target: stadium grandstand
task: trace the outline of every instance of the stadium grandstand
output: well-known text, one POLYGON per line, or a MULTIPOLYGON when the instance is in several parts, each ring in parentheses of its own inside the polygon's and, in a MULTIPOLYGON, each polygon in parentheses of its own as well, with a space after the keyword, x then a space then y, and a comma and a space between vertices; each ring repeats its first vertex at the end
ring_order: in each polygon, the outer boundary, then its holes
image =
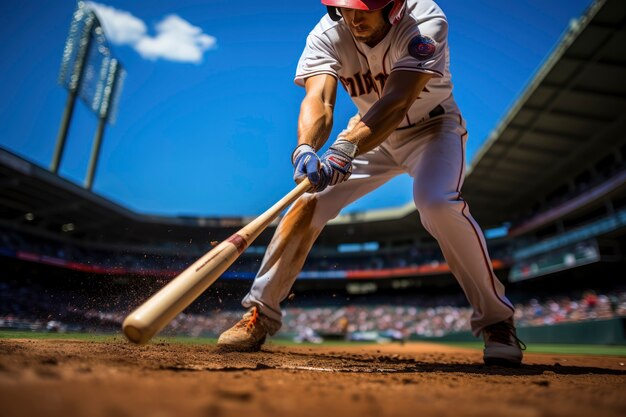
MULTIPOLYGON (((517 304, 521 337, 530 337, 522 328, 592 320, 614 333, 596 342, 625 343, 624 322, 626 315, 626 281, 622 273, 626 264, 626 80, 625 28, 626 4, 621 0, 595 1, 583 16, 572 22, 560 41, 469 165, 462 196, 469 201, 473 215, 485 229, 496 272, 507 285, 509 297, 517 304)), ((23 327, 43 329, 91 329, 118 330, 124 314, 212 247, 252 220, 244 217, 167 217, 136 213, 4 149, 0 149, 0 260, 3 272, 0 282, 0 327, 23 327)), ((439 337, 468 331, 470 311, 434 240, 423 229, 413 203, 398 208, 342 214, 323 230, 286 304, 285 334, 355 337, 373 332, 393 338, 439 337)), ((216 335, 241 314, 238 305, 256 271, 276 225, 269 227, 227 272, 209 290, 167 329, 172 333, 216 335)), ((535 333, 545 339, 553 333, 535 333)))

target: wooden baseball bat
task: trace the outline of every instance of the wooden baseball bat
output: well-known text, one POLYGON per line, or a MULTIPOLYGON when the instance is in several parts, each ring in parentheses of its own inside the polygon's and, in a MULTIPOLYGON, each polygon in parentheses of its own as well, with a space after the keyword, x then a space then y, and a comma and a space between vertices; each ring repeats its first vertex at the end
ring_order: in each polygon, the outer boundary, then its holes
POLYGON ((240 255, 272 222, 286 208, 307 191, 310 186, 309 180, 305 179, 264 213, 260 215, 237 232, 205 254, 135 310, 127 316, 123 323, 123 331, 128 340, 137 344, 147 343, 150 339, 196 299, 225 272, 240 255))

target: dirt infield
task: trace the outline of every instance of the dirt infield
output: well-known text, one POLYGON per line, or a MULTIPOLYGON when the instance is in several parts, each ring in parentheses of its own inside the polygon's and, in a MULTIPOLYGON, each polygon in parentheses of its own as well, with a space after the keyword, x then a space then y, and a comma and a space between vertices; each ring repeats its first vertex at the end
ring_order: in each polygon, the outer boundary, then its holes
POLYGON ((60 340, 0 340, 0 415, 4 417, 38 416, 105 416, 192 417, 313 416, 317 417, 352 416, 571 416, 626 416, 626 358, 528 354, 522 368, 512 369, 482 366, 481 352, 426 344, 366 346, 331 348, 285 347, 270 345, 261 352, 248 354, 220 353, 213 345, 153 344, 137 347, 122 341, 108 343, 60 340))

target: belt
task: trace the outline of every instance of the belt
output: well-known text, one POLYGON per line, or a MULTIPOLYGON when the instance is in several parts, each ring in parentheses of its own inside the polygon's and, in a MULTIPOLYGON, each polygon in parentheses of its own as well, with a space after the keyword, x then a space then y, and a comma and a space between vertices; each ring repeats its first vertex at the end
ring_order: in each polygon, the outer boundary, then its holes
POLYGON ((429 112, 427 117, 424 118, 417 123, 413 123, 409 125, 398 128, 395 130, 401 130, 413 127, 420 122, 434 118, 442 115, 445 114, 445 110, 442 105, 437 105, 436 107, 429 112))

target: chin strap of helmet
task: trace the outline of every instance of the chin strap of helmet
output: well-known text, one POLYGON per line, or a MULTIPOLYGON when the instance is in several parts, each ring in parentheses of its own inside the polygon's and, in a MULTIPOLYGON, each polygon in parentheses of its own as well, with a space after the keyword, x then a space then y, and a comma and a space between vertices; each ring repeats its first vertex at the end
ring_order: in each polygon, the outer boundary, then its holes
POLYGON ((394 2, 389 2, 383 9, 383 15, 385 19, 388 23, 391 23, 389 18, 391 10, 392 10, 394 6, 394 2))
POLYGON ((333 6, 327 6, 327 10, 330 17, 333 21, 337 21, 341 20, 342 16, 337 8, 333 6))

